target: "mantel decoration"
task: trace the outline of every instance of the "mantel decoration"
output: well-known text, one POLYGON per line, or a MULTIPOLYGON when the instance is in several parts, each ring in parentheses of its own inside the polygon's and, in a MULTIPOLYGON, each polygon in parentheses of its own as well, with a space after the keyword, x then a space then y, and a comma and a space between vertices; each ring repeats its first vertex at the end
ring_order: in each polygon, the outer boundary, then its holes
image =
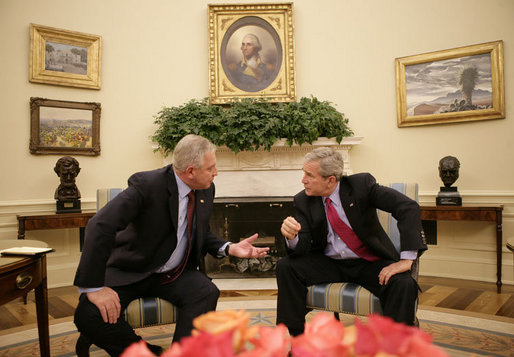
POLYGON ((349 120, 328 101, 321 101, 314 97, 309 98, 303 97, 298 102, 280 103, 272 103, 264 98, 247 98, 232 101, 223 106, 209 104, 208 98, 201 100, 192 100, 183 105, 175 107, 165 107, 154 117, 157 128, 151 139, 159 146, 165 156, 171 153, 180 139, 187 134, 197 134, 205 137, 218 146, 225 146, 237 154, 241 151, 254 151, 261 148, 270 152, 272 145, 280 139, 285 138, 288 145, 307 143, 311 144, 320 137, 336 138, 337 142, 341 142, 344 137, 352 136, 353 132, 348 125, 349 120))
MULTIPOLYGON (((353 326, 346 327, 327 312, 319 312, 306 324, 305 333, 292 338, 288 335, 286 326, 282 324, 274 327, 253 325, 249 327, 249 314, 242 310, 224 310, 211 312, 199 316, 193 321, 194 329, 191 337, 187 337, 173 344, 161 357, 186 357, 199 356, 222 357, 317 357, 321 356, 364 357, 392 357, 396 356, 437 357, 447 357, 446 352, 432 343, 432 336, 418 328, 394 322, 389 318, 378 315, 370 315, 365 323, 356 318, 353 326)), ((150 357, 154 356, 147 347, 145 342, 143 340, 128 347, 120 357, 150 357)))

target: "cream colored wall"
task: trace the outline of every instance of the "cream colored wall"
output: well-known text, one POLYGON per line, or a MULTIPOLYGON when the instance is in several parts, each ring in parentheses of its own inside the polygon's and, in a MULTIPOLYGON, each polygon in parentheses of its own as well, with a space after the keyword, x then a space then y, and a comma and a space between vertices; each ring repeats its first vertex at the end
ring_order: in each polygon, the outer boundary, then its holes
MULTIPOLYGON (((445 155, 455 155, 461 162, 461 176, 456 183, 466 203, 504 204, 504 235, 514 237, 514 166, 509 162, 514 150, 511 94, 514 90, 514 71, 512 64, 514 37, 514 2, 510 0, 397 0, 393 1, 373 0, 294 0, 297 97, 312 95, 332 102, 350 118, 350 124, 356 135, 365 137, 363 143, 351 151, 353 172, 370 171, 382 182, 417 181, 420 185, 421 203, 433 203, 440 185, 437 169, 438 160, 445 155), (506 119, 480 122, 403 128, 396 127, 396 111, 394 58, 486 42, 504 40, 506 111, 506 119)), ((12 238, 16 233, 16 214, 43 210, 54 211, 53 193, 60 180, 52 170, 59 156, 30 154, 28 149, 30 124, 29 101, 30 96, 73 101, 93 101, 102 103, 101 128, 101 155, 97 157, 77 156, 82 170, 77 179, 84 207, 93 207, 96 187, 123 186, 132 172, 160 167, 163 158, 153 152, 149 137, 154 130, 153 117, 162 107, 182 104, 190 99, 208 97, 208 67, 207 4, 215 1, 161 0, 90 0, 86 2, 71 0, 0 0, 0 34, 2 49, 0 53, 1 95, 0 146, 2 174, 0 180, 0 239, 12 238), (100 91, 28 83, 29 23, 88 33, 102 36, 102 87, 100 91)), ((457 223, 441 222, 439 226, 439 244, 422 257, 422 274, 459 277, 490 281, 495 281, 493 226, 483 223, 457 223)), ((70 285, 78 258, 77 231, 28 231, 27 238, 41 239, 58 248, 49 258, 49 286, 70 285)), ((512 257, 505 249, 503 272, 505 282, 512 282, 512 257)))

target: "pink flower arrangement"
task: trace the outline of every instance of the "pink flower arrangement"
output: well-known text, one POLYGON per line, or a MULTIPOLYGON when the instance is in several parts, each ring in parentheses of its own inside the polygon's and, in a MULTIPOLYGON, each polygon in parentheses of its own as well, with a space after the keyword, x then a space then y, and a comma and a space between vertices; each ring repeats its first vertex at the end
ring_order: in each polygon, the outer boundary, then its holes
MULTIPOLYGON (((331 314, 324 312, 317 313, 305 326, 305 331, 302 335, 290 337, 286 327, 280 323, 277 327, 249 326, 249 314, 243 310, 237 311, 228 310, 207 313, 194 320, 193 324, 195 328, 191 336, 182 339, 179 343, 175 343, 160 356, 167 357, 194 357, 198 356, 217 357, 354 357, 362 356, 389 357, 397 356, 414 357, 448 357, 443 350, 432 344, 432 336, 417 328, 396 323, 389 318, 378 315, 369 315, 366 324, 355 318, 355 326, 346 327, 334 318, 331 314)), ((154 357, 148 349, 144 340, 132 345, 125 350, 121 357, 154 357)))

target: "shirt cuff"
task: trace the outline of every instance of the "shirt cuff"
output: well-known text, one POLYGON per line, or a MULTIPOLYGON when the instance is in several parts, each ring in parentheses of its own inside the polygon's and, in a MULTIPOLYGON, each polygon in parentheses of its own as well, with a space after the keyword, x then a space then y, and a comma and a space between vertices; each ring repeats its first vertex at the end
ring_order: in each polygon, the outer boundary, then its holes
POLYGON ((290 240, 286 238, 283 238, 286 240, 286 244, 288 248, 294 250, 296 246, 297 245, 299 240, 298 235, 297 235, 292 239, 290 240))
POLYGON ((92 288, 88 288, 78 287, 78 290, 80 294, 84 293, 95 292, 100 290, 104 288, 105 287, 92 288))
POLYGON ((408 251, 401 251, 400 255, 400 259, 405 260, 414 260, 417 258, 418 254, 417 250, 410 250, 408 251))
POLYGON ((218 251, 217 256, 219 258, 227 257, 228 255, 225 254, 225 249, 227 246, 227 245, 231 244, 231 242, 227 242, 221 246, 218 251))

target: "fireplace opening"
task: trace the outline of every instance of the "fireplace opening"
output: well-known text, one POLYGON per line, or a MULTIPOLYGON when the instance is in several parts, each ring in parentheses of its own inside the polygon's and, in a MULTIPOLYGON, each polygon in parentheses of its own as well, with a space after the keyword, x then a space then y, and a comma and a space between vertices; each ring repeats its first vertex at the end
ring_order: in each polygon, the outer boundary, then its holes
POLYGON ((217 259, 207 255, 204 262, 205 271, 210 278, 249 278, 274 277, 276 265, 279 259, 286 254, 285 238, 281 234, 280 229, 282 222, 285 217, 294 215, 293 201, 292 197, 228 197, 215 199, 210 221, 210 228, 212 232, 228 241, 236 243, 258 232, 259 238, 254 242, 255 246, 270 248, 268 255, 262 258, 239 258, 231 256, 221 259, 217 259))

